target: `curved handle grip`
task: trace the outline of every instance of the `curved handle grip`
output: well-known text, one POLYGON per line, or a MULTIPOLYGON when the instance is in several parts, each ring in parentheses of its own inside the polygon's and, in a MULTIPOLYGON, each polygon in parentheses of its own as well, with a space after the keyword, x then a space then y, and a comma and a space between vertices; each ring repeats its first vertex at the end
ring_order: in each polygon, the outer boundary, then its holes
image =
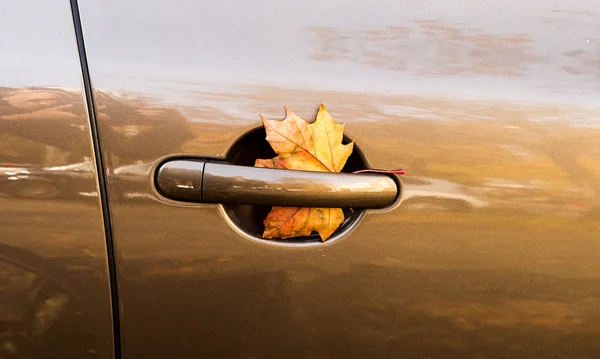
POLYGON ((370 173, 366 174, 331 173, 261 168, 241 166, 214 162, 187 160, 172 160, 161 165, 156 173, 156 186, 163 195, 171 199, 188 202, 252 204, 303 207, 326 207, 383 208, 392 205, 399 195, 398 183, 388 175, 370 173))

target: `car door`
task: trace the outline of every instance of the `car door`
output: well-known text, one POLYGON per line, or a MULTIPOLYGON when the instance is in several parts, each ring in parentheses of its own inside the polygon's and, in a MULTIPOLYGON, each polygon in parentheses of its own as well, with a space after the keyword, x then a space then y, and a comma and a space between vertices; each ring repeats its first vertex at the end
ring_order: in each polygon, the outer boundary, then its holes
POLYGON ((305 357, 588 358, 598 356, 600 285, 599 238, 600 145, 598 93, 599 7, 594 1, 412 2, 382 1, 182 1, 175 3, 129 0, 80 3, 82 30, 106 179, 119 299, 121 350, 124 358, 261 357, 305 357), (253 189, 245 185, 247 170, 257 159, 273 157, 260 118, 283 119, 285 106, 304 119, 312 121, 321 103, 345 129, 346 142, 356 141, 345 172, 366 168, 405 169, 408 173, 396 185, 402 197, 378 210, 346 209, 346 222, 324 243, 316 235, 283 241, 262 239, 263 221, 271 206, 260 202, 259 186, 272 187, 271 178, 253 189), (222 197, 235 192, 224 204, 204 203, 176 192, 196 189, 204 167, 202 160, 237 165, 221 176, 225 187, 209 187, 222 197), (175 196, 160 190, 162 164, 175 160, 187 161, 171 179, 175 196))
POLYGON ((56 358, 109 359, 114 357, 113 324, 107 248, 97 172, 96 152, 92 144, 93 137, 81 80, 81 70, 71 10, 68 2, 33 1, 0 2, 0 359, 56 358))

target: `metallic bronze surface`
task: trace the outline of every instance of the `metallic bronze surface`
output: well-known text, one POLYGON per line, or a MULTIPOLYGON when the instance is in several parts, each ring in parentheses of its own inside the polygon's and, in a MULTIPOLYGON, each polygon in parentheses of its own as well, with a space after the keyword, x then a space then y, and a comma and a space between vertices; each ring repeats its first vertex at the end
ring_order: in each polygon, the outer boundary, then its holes
POLYGON ((25 1, 7 1, 1 3, 0 40, 0 116, 0 358, 30 359, 35 358, 87 358, 108 359, 114 357, 111 307, 106 245, 89 120, 81 86, 81 74, 69 2, 25 1))
POLYGON ((155 180, 157 189, 165 197, 180 201, 192 202, 203 203, 202 194, 203 177, 206 161, 200 160, 172 160, 160 165, 156 172, 156 176, 155 180))
POLYGON ((370 208, 383 208, 391 206, 399 196, 399 190, 396 181, 389 176, 378 174, 356 174, 297 171, 239 166, 229 164, 180 160, 167 161, 159 167, 156 178, 157 188, 166 196, 173 199, 193 202, 250 204, 280 206, 303 207, 370 208))
POLYGON ((317 358, 362 357, 399 358, 598 358, 600 331, 600 199, 600 73, 598 66, 600 8, 595 1, 376 1, 325 1, 179 2, 175 5, 137 0, 82 3, 82 15, 108 173, 122 308, 123 353, 125 358, 192 358, 196 357, 317 358), (236 140, 260 124, 259 116, 282 119, 285 104, 304 118, 313 118, 321 101, 357 143, 374 168, 405 168, 402 204, 390 213, 370 214, 342 241, 306 248, 279 247, 243 238, 226 223, 214 205, 173 203, 154 193, 151 168, 172 156, 225 159, 236 140))

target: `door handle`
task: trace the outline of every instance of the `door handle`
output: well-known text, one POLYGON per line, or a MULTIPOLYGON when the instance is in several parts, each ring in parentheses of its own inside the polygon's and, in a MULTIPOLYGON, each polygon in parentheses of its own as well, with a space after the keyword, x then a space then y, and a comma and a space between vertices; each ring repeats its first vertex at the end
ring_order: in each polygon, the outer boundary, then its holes
POLYGON ((166 197, 178 201, 205 203, 231 203, 299 207, 364 208, 383 208, 393 205, 400 194, 399 183, 389 175, 376 173, 362 173, 358 174, 317 172, 249 167, 201 160, 185 160, 180 159, 164 162, 156 171, 155 183, 159 192, 166 197))

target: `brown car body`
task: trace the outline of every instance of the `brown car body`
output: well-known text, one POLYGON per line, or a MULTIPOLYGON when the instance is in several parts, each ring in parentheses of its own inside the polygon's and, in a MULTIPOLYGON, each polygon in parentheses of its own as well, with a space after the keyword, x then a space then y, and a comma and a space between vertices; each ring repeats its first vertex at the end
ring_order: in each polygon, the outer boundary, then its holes
POLYGON ((542 1, 364 2, 332 1, 182 2, 174 4, 133 0, 126 1, 53 3, 36 1, 2 3, 0 75, 0 358, 321 358, 344 357, 453 358, 594 358, 600 356, 600 111, 598 96, 600 80, 600 4, 590 0, 565 3, 542 1), (337 121, 346 124, 346 140, 355 140, 357 148, 344 172, 370 167, 407 169, 395 207, 382 210, 345 210, 349 219, 330 240, 267 241, 259 237, 267 205, 191 203, 165 197, 156 187, 157 168, 170 159, 200 159, 246 166, 270 153, 258 115, 281 119, 284 104, 304 118, 311 119, 322 102, 337 121))

